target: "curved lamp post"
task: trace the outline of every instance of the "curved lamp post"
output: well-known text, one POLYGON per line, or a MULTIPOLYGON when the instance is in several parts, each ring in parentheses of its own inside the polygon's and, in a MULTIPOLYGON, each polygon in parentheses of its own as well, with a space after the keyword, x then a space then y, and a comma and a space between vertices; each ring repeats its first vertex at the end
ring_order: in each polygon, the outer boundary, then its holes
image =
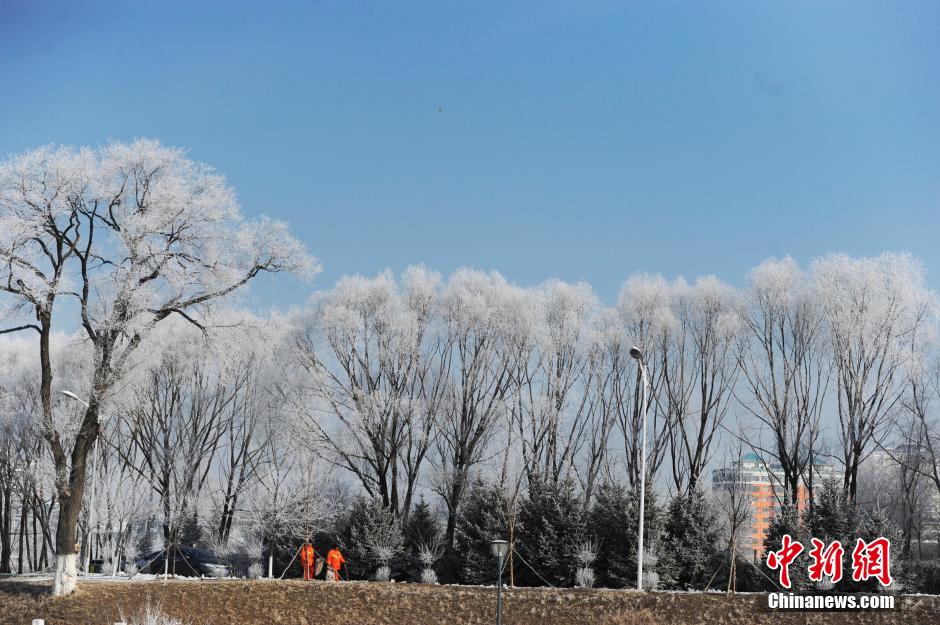
POLYGON ((646 467, 647 455, 646 450, 647 428, 647 415, 649 380, 647 370, 642 351, 635 346, 630 349, 630 355, 637 361, 641 371, 643 388, 641 409, 643 413, 642 440, 640 497, 639 510, 637 564, 637 590, 642 591, 643 587, 644 528, 646 467))
POLYGON ((502 625, 502 601, 501 596, 502 574, 506 558, 509 552, 509 543, 504 540, 493 540, 490 545, 492 554, 497 560, 498 577, 497 592, 497 614, 496 625, 502 625))

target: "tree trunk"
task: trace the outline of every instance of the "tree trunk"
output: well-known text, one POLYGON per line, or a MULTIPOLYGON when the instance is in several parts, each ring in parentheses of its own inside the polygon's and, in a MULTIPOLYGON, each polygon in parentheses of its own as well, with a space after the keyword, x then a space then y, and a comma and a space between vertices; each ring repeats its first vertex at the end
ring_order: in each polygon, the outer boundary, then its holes
POLYGON ((514 571, 514 547, 515 535, 514 531, 516 523, 512 522, 509 525, 509 545, 510 549, 508 557, 509 559, 509 584, 511 588, 515 588, 514 571))
POLYGON ((37 519, 35 507, 34 505, 31 510, 32 526, 32 552, 31 571, 35 572, 39 570, 39 557, 38 536, 37 519))
POLYGON ((22 531, 23 539, 25 546, 25 567, 31 572, 35 570, 34 559, 33 553, 30 541, 30 529, 27 520, 27 511, 24 501, 23 522, 24 529, 22 531))
POLYGON ((736 580, 736 537, 733 532, 732 534, 729 546, 730 555, 729 578, 728 588, 727 590, 728 594, 734 594, 735 590, 736 580))
POLYGON ((12 510, 11 505, 11 488, 5 488, 0 499, 0 573, 11 573, 11 541, 10 539, 12 510))
POLYGON ((39 518, 42 542, 38 563, 37 570, 45 569, 49 563, 49 556, 50 552, 54 555, 51 531, 49 525, 49 519, 55 503, 54 499, 50 503, 48 511, 41 498, 34 492, 33 498, 34 504, 34 517, 38 514, 39 518))
POLYGON ((860 453, 856 452, 850 464, 846 468, 846 478, 845 476, 847 501, 854 503, 856 502, 857 490, 858 460, 860 453))
POLYGON ((59 512, 56 530, 56 561, 52 595, 59 596, 69 594, 75 589, 77 574, 77 527, 84 483, 84 463, 87 450, 82 444, 82 439, 87 437, 87 423, 90 410, 87 411, 72 451, 72 466, 70 471, 68 464, 68 457, 55 430, 52 406, 52 394, 53 372, 50 347, 52 302, 50 297, 46 307, 36 304, 36 315, 41 329, 39 345, 41 372, 40 395, 44 425, 44 434, 51 448, 55 469, 57 498, 59 502, 59 512))
POLYGON ((18 560, 17 573, 22 575, 24 571, 24 548, 27 542, 27 509, 24 501, 22 501, 18 537, 18 560))
POLYGON ((60 496, 60 505, 55 537, 57 554, 53 594, 57 596, 71 593, 75 589, 77 578, 77 564, 79 548, 78 539, 78 521, 80 513, 80 499, 76 500, 72 496, 66 497, 60 496))
POLYGON ((454 482, 450 490, 447 503, 448 515, 445 530, 445 544, 448 549, 452 549, 454 545, 457 521, 459 510, 459 505, 463 495, 466 479, 463 469, 458 469, 455 473, 454 482))
MULTIPOLYGON (((93 402, 86 412, 80 432, 76 437, 71 456, 71 471, 69 471, 67 484, 59 486, 59 511, 55 537, 57 558, 53 594, 57 596, 71 593, 75 589, 77 578, 77 562, 79 550, 78 537, 78 524, 81 512, 83 494, 86 480, 86 461, 88 452, 97 436, 97 407, 93 402)), ((65 468, 57 467, 57 473, 61 475, 65 468)), ((85 545, 89 550, 92 545, 85 545)))

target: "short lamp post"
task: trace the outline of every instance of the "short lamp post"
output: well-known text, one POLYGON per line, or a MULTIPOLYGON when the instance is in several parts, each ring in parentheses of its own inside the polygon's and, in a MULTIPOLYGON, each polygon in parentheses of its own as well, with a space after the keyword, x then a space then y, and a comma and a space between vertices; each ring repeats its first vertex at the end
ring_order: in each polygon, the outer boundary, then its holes
POLYGON ((493 540, 491 543, 491 552, 497 560, 498 581, 497 586, 497 592, 496 625, 502 625, 502 600, 501 596, 502 576, 504 565, 509 552, 509 543, 504 540, 493 540))

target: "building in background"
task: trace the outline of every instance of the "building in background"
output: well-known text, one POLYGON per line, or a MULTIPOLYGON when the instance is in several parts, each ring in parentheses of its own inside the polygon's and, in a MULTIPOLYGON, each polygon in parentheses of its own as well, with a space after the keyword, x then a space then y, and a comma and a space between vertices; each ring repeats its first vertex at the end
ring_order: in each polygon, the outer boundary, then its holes
MULTIPOLYGON (((713 470, 712 490, 717 493, 733 487, 744 492, 750 499, 751 514, 748 522, 741 533, 740 549, 749 551, 756 562, 763 556, 764 543, 771 521, 779 511, 783 495, 783 475, 779 464, 762 461, 755 453, 748 453, 730 466, 713 470)), ((816 462, 813 479, 815 484, 821 484, 824 480, 836 477, 832 465, 816 462)), ((809 492, 805 484, 801 484, 798 491, 798 510, 804 511, 808 504, 809 492)))

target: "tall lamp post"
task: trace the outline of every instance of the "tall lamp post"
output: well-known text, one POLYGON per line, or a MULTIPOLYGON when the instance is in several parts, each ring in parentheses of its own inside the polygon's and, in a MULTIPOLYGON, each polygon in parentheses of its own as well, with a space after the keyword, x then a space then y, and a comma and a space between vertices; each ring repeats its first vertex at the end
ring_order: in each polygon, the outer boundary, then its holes
MULTIPOLYGON (((93 528, 96 537, 97 531, 97 519, 96 515, 97 503, 96 493, 97 477, 98 455, 98 436, 96 436, 93 453, 92 483, 91 498, 91 506, 89 522, 89 534, 91 534, 93 528)), ((72 391, 62 390, 61 393, 65 396, 80 403, 87 409, 91 406, 72 391)), ((85 572, 86 577, 89 575, 92 544, 89 544, 86 551, 85 572)), ((107 418, 99 414, 99 421, 103 421, 107 418)))
POLYGON ((498 577, 497 590, 497 614, 496 625, 502 625, 502 601, 501 597, 502 575, 504 566, 509 550, 509 543, 504 540, 493 540, 491 543, 491 552, 497 560, 498 577))
POLYGON ((640 500, 639 507, 638 538, 637 565, 637 590, 642 591, 643 587, 644 528, 646 467, 647 455, 646 451, 647 443, 647 414, 649 381, 646 366, 642 351, 635 346, 630 349, 630 355, 637 361, 641 371, 643 392, 641 409, 643 414, 642 438, 640 500))

